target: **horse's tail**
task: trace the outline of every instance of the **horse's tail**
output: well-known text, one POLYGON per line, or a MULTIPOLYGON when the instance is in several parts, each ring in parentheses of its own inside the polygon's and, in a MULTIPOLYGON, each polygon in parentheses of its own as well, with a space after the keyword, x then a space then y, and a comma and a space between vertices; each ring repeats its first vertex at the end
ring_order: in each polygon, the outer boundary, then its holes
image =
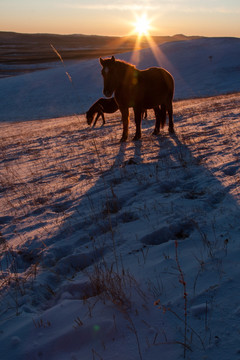
POLYGON ((166 123, 166 105, 161 105, 160 116, 160 125, 161 129, 163 129, 166 123))

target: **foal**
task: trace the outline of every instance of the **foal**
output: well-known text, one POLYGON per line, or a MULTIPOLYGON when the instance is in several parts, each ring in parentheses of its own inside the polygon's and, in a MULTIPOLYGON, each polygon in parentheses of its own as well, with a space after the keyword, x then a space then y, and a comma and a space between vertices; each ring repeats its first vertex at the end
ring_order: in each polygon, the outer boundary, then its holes
MULTIPOLYGON (((86 116, 88 125, 92 125, 93 120, 96 113, 97 115, 94 122, 93 127, 96 125, 97 121, 101 115, 103 122, 102 126, 103 125, 105 124, 105 120, 104 113, 112 113, 116 112, 119 108, 114 98, 115 97, 113 97, 109 99, 103 98, 101 98, 94 103, 86 113, 86 116)), ((146 119, 147 117, 147 110, 144 110, 143 114, 141 115, 146 119)))
POLYGON ((86 116, 88 125, 91 125, 93 121, 95 114, 97 114, 97 115, 94 122, 93 127, 97 124, 96 123, 100 116, 101 116, 103 121, 103 125, 105 124, 105 120, 104 113, 112 113, 116 112, 119 108, 114 98, 115 97, 113 97, 109 99, 103 98, 101 98, 94 103, 86 113, 86 116))

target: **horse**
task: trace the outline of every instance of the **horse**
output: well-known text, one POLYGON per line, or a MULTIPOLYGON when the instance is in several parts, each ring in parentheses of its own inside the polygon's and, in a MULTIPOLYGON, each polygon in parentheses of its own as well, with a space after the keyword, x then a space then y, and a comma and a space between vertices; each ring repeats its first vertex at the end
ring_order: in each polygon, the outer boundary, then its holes
POLYGON ((104 113, 112 113, 116 112, 119 108, 114 98, 115 97, 113 97, 109 99, 103 98, 98 99, 89 109, 86 113, 86 116, 88 125, 92 125, 93 120, 96 113, 97 115, 94 122, 93 127, 97 124, 96 123, 100 116, 101 116, 103 121, 103 126, 105 124, 105 120, 104 113))
POLYGON ((157 135, 160 131, 160 126, 164 127, 166 116, 166 112, 168 112, 169 124, 169 132, 174 134, 173 113, 172 105, 174 90, 174 80, 172 75, 165 69, 158 67, 154 67, 143 70, 137 69, 134 65, 118 59, 113 56, 110 58, 99 58, 102 69, 101 73, 103 77, 104 84, 103 93, 106 97, 111 97, 114 93, 114 98, 117 103, 122 116, 123 130, 121 141, 126 141, 128 137, 129 117, 129 108, 133 107, 136 129, 134 140, 139 140, 141 137, 141 126, 142 114, 145 109, 154 109, 156 117, 155 127, 153 134, 157 135))
MULTIPOLYGON (((103 125, 106 123, 105 120, 104 113, 112 113, 116 112, 119 108, 114 98, 115 97, 113 97, 109 99, 103 98, 98 99, 89 109, 86 113, 86 116, 88 125, 91 125, 94 119, 94 117, 97 113, 97 115, 93 124, 93 128, 95 126, 99 117, 102 117, 103 125)), ((147 116, 147 111, 145 110, 143 114, 142 114, 146 120, 147 116)))

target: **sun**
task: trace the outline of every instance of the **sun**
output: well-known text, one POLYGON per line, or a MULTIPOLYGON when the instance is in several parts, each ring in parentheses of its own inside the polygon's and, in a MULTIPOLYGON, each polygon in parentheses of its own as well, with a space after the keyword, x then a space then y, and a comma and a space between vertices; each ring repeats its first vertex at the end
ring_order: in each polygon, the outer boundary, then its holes
POLYGON ((142 15, 137 17, 136 20, 135 25, 134 32, 138 34, 138 36, 148 35, 150 28, 150 21, 148 19, 146 14, 142 14, 142 15))

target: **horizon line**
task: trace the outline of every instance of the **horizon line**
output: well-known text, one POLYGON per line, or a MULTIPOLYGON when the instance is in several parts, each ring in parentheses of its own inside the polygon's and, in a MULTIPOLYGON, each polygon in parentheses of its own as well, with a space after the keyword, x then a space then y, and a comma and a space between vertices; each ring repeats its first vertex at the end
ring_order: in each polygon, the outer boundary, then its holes
MULTIPOLYGON (((128 34, 124 35, 110 35, 96 34, 76 33, 67 33, 47 32, 25 32, 10 30, 0 30, 0 33, 12 33, 24 35, 47 35, 68 36, 84 36, 88 37, 92 36, 101 37, 114 37, 119 38, 128 37, 133 38, 139 36, 134 34, 133 34, 129 36, 128 34)), ((224 35, 196 35, 198 34, 192 35, 188 35, 181 33, 175 33, 177 34, 169 35, 151 35, 151 37, 175 37, 180 36, 188 38, 189 37, 210 38, 239 38, 240 36, 224 35)))

